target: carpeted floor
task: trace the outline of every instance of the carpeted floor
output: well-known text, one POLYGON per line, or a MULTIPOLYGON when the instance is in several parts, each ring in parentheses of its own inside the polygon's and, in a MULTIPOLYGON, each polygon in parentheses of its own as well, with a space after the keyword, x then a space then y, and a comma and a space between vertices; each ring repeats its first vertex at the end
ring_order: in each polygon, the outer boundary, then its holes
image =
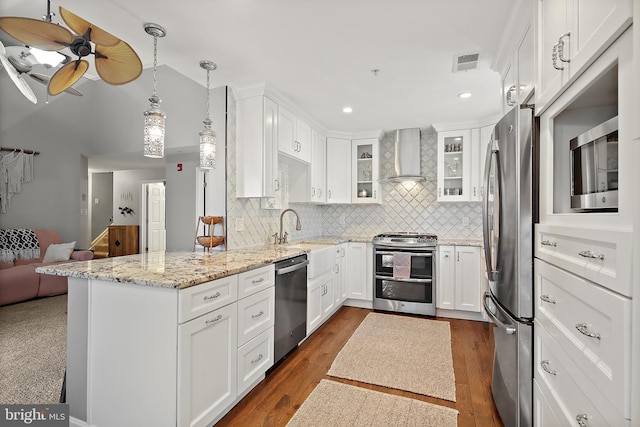
POLYGON ((17 404, 32 403, 36 404, 57 403, 59 398, 66 364, 66 342, 67 294, 24 302, 0 307, 0 404, 17 404))
POLYGON ((448 322, 420 318, 370 312, 337 356, 329 370, 328 375, 412 392, 455 402, 455 382, 451 344, 450 326, 448 322))
POLYGON ((342 426, 346 427, 395 426, 456 427, 458 411, 454 409, 395 395, 388 394, 327 380, 322 380, 301 406, 289 422, 286 427, 333 427, 342 426))

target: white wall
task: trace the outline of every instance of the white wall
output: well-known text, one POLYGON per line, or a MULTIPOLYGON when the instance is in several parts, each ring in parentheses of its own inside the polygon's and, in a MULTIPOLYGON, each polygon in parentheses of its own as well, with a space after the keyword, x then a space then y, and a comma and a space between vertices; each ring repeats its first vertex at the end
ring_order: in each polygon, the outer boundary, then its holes
POLYGON ((149 169, 125 171, 117 171, 113 172, 113 211, 112 215, 113 221, 113 225, 140 225, 143 199, 141 197, 142 181, 162 180, 165 179, 165 168, 159 169, 149 169), (132 213, 122 214, 121 208, 127 208, 133 209, 132 213))
POLYGON ((193 245, 197 214, 196 209, 196 181, 198 174, 199 158, 197 153, 186 153, 167 156, 166 176, 165 209, 166 231, 166 251, 189 251, 193 250, 193 245), (183 166, 180 172, 177 167, 178 163, 183 166))

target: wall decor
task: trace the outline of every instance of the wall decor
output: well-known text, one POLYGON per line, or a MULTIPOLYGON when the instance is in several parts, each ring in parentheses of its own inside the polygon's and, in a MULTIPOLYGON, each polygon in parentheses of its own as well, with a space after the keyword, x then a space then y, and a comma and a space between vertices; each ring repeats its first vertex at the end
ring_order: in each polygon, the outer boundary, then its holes
POLYGON ((34 156, 40 154, 36 151, 19 149, 15 148, 0 147, 0 213, 5 213, 10 204, 13 195, 22 191, 22 184, 32 182, 34 178, 34 156))

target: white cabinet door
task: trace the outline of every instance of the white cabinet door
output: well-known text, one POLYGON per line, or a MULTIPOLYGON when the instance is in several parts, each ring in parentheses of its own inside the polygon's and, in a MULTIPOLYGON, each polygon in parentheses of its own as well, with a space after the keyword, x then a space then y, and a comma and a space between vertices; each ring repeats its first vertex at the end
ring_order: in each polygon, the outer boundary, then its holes
POLYGON ((178 326, 178 426, 207 426, 237 398, 237 303, 231 304, 178 326))
POLYGON ((267 371, 274 364, 274 327, 272 326, 262 333, 238 349, 238 359, 237 363, 238 375, 238 395, 240 395, 245 391, 267 371))
POLYGON ((321 305, 322 317, 321 324, 331 315, 334 310, 335 304, 335 286, 334 282, 335 278, 335 274, 331 271, 321 277, 321 305))
POLYGON ((326 174, 327 180, 327 203, 334 204, 350 204, 352 199, 351 196, 351 141, 337 138, 327 138, 327 154, 326 158, 327 166, 327 170, 326 174))
POLYGON ((336 305, 342 305, 347 298, 347 275, 346 260, 347 244, 343 243, 335 247, 335 262, 334 273, 335 277, 334 281, 335 291, 335 297, 336 305))
POLYGON ((535 50, 534 31, 533 24, 529 22, 516 50, 515 57, 515 64, 517 71, 516 86, 517 84, 517 94, 516 103, 520 104, 524 102, 529 98, 531 93, 534 88, 535 80, 535 50))
POLYGON ((379 167, 380 163, 379 154, 379 140, 375 138, 359 140, 352 140, 352 147, 351 155, 352 165, 352 203, 381 203, 381 194, 378 181, 379 177, 379 167))
POLYGON ((481 311, 481 268, 480 263, 481 259, 479 247, 471 246, 456 246, 456 282, 455 309, 460 310, 479 312, 481 311))
POLYGON ((504 115, 514 104, 515 106, 517 89, 516 82, 516 77, 514 71, 515 66, 511 62, 507 64, 506 71, 503 72, 502 87, 502 110, 504 115))
POLYGON ((237 103, 236 186, 236 194, 238 198, 251 197, 277 197, 277 192, 279 188, 278 163, 278 105, 268 97, 257 96, 249 98, 239 99, 237 103))
POLYGON ((322 318, 322 294, 323 290, 322 281, 322 276, 308 280, 307 287, 307 337, 321 324, 322 318))
POLYGON ((296 118, 296 129, 294 149, 295 153, 295 157, 307 163, 311 162, 312 153, 311 134, 311 126, 306 122, 299 118, 296 118))
POLYGON ((238 345, 242 346, 257 336, 270 327, 274 325, 275 293, 275 287, 272 286, 268 288, 242 299, 238 300, 238 345))
POLYGON ((491 139, 491 135, 495 125, 489 125, 478 129, 474 129, 475 132, 472 133, 472 155, 471 166, 472 170, 471 175, 471 201, 482 201, 484 190, 484 167, 486 159, 486 151, 491 139))
POLYGON ((438 245, 438 259, 436 293, 436 308, 481 312, 481 252, 479 247, 471 246, 438 245))
POLYGON ((632 24, 633 0, 609 0, 587 1, 565 0, 538 0, 538 82, 536 90, 536 114, 541 113, 562 91, 564 87, 580 74, 632 24))
POLYGON ((326 203, 326 137, 315 129, 312 129, 311 134, 312 157, 311 164, 311 182, 310 201, 316 203, 326 203))
POLYGON ((467 201, 471 200, 470 194, 471 158, 471 131, 468 129, 454 131, 438 132, 438 171, 437 175, 438 189, 438 201, 467 201))
POLYGON ((372 293, 373 285, 371 277, 371 274, 367 274, 367 244, 362 242, 349 242, 347 253, 347 298, 372 301, 372 293))
POLYGON ((292 112, 281 106, 279 106, 278 115, 278 151, 293 157, 297 157, 297 145, 295 140, 296 130, 296 117, 292 112))

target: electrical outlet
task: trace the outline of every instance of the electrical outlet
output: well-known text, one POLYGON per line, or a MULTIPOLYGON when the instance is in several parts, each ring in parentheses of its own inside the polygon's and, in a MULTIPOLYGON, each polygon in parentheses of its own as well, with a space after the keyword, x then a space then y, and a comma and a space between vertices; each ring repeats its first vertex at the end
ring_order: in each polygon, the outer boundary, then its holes
POLYGON ((462 225, 465 226, 469 226, 470 224, 469 217, 463 217, 462 220, 462 225))
POLYGON ((340 225, 346 225, 346 217, 343 213, 341 216, 340 214, 339 221, 340 225))
POLYGON ((235 223, 235 231, 244 231, 245 228, 244 219, 243 217, 237 217, 235 223))

